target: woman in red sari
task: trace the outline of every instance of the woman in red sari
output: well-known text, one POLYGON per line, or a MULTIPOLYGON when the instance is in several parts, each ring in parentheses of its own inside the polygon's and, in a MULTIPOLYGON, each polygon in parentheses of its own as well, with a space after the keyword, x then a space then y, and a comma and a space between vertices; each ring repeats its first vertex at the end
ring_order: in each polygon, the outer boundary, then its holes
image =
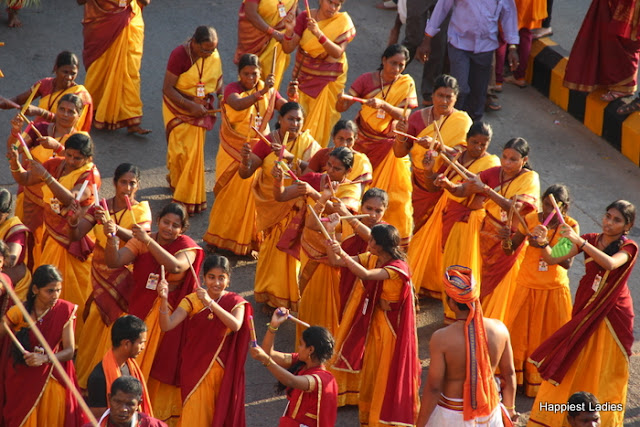
MULTIPOLYGON (((3 320, 12 330, 26 351, 23 355, 5 336, 5 328, 0 328, 0 337, 7 339, 0 360, 0 402, 3 402, 2 415, 3 425, 26 427, 47 426, 76 427, 83 424, 83 416, 77 401, 71 392, 65 386, 62 379, 54 368, 48 355, 42 351, 40 344, 17 306, 13 306, 7 313, 3 320)), ((62 275, 53 265, 42 265, 35 270, 24 306, 35 322, 69 377, 75 381, 75 372, 73 361, 75 343, 74 330, 77 306, 60 298, 62 287, 62 275)))
MULTIPOLYGON (((37 107, 31 105, 25 114, 32 116, 37 116, 36 121, 44 120, 49 122, 53 122, 57 112, 58 102, 61 97, 66 94, 75 94, 81 98, 84 106, 77 125, 78 129, 86 132, 90 131, 93 117, 93 102, 90 94, 84 86, 75 82, 78 72, 78 58, 74 53, 67 51, 63 51, 58 54, 55 62, 53 70, 55 77, 50 77, 44 78, 35 83, 40 85, 34 99, 40 97, 40 101, 37 107)), ((35 85, 10 100, 22 105, 28 99, 35 85)))
POLYGON ((563 85, 571 89, 590 92, 600 87, 607 89, 600 99, 609 102, 634 93, 637 87, 638 64, 640 57, 640 2, 624 0, 593 0, 573 45, 566 68, 563 85))
MULTIPOLYGON (((4 257, 4 261, 3 266, 0 270, 10 278, 14 289, 20 298, 25 298, 31 280, 31 273, 29 267, 29 250, 33 243, 32 237, 28 228, 15 216, 11 216, 11 211, 13 198, 9 190, 2 188, 0 191, 0 239, 7 245, 7 253, 4 257)), ((3 307, 0 307, 0 316, 2 313, 3 307)))
MULTIPOLYGON (((609 205, 602 220, 602 232, 580 235, 569 225, 560 225, 560 234, 571 242, 571 249, 567 255, 555 258, 547 244, 543 254, 545 261, 552 263, 562 262, 584 252, 585 274, 581 280, 577 290, 571 319, 536 349, 528 360, 535 365, 544 380, 537 395, 529 420, 537 425, 561 426, 565 420, 564 414, 543 410, 542 402, 554 405, 567 402, 568 397, 578 391, 588 391, 616 409, 601 412, 603 426, 623 426, 629 371, 629 359, 632 355, 634 310, 630 292, 627 283, 638 256, 638 245, 626 236, 634 225, 636 209, 632 203, 619 199, 609 205), (594 366, 598 372, 594 375, 594 366)), ((548 230, 540 225, 531 234, 541 243, 545 242, 548 230)))
POLYGON ((301 425, 312 427, 334 427, 337 416, 337 386, 332 374, 326 370, 324 364, 333 356, 334 340, 328 330, 319 326, 312 326, 304 331, 298 345, 298 353, 282 353, 273 349, 275 334, 282 323, 288 319, 289 311, 285 308, 280 306, 273 314, 261 346, 254 345, 250 348, 251 356, 262 363, 279 382, 277 390, 281 392, 286 391, 288 402, 284 415, 280 418, 279 427, 297 427, 301 425))
POLYGON ((168 283, 162 280, 157 290, 161 299, 160 314, 160 327, 164 332, 172 330, 186 320, 185 339, 181 356, 181 389, 183 408, 179 426, 214 426, 245 427, 244 395, 245 389, 244 368, 250 337, 248 320, 253 312, 251 305, 239 295, 226 290, 230 285, 231 266, 227 258, 213 254, 206 259, 203 266, 204 278, 204 286, 183 298, 178 307, 172 311, 168 303, 168 283))
POLYGON ((115 235, 116 225, 113 219, 103 226, 108 237, 105 255, 106 264, 111 268, 118 268, 133 263, 133 279, 135 284, 128 301, 129 313, 143 319, 148 327, 146 348, 136 359, 147 379, 154 415, 168 424, 175 425, 180 415, 181 403, 179 388, 180 381, 179 368, 180 353, 182 348, 184 325, 180 325, 169 332, 162 333, 159 322, 161 300, 158 296, 156 289, 164 269, 169 288, 168 300, 170 307, 176 307, 185 296, 194 292, 198 286, 197 279, 190 271, 190 264, 198 275, 203 258, 203 251, 191 238, 184 234, 189 227, 187 210, 182 204, 170 203, 163 208, 158 218, 158 232, 147 234, 143 227, 136 225, 132 228, 133 238, 123 247, 118 249, 118 239, 115 235))

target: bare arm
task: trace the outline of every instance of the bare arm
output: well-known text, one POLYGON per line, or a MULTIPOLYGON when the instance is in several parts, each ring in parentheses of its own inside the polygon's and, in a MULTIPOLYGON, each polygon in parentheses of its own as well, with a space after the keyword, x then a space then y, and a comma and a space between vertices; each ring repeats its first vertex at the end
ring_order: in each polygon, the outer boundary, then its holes
MULTIPOLYGON (((265 80, 265 84, 261 90, 257 90, 251 94, 244 97, 241 97, 239 93, 232 93, 227 97, 226 102, 230 107, 237 111, 240 111, 249 108, 262 98, 268 93, 270 93, 270 89, 274 87, 275 83, 275 75, 269 74, 265 80)), ((251 4, 255 5, 255 3, 244 3, 247 4, 251 4)))
POLYGON ((179 307, 176 308, 173 313, 170 313, 170 308, 168 302, 168 282, 163 279, 158 284, 157 290, 159 298, 161 299, 159 311, 159 322, 161 330, 165 332, 172 330, 187 318, 187 313, 183 308, 179 307))
POLYGON ((515 405, 516 385, 516 377, 513 358, 512 350, 509 333, 504 324, 500 323, 500 327, 504 330, 502 332, 506 337, 504 349, 498 365, 500 371, 500 375, 504 381, 502 391, 503 402, 512 420, 516 417, 515 405))
POLYGON ((274 32, 270 35, 281 43, 284 37, 282 33, 278 31, 273 30, 271 26, 265 22, 261 15, 258 12, 258 3, 250 2, 244 2, 244 11, 247 18, 255 28, 264 33, 269 33, 270 29, 274 32))
POLYGON ((207 114, 207 110, 204 105, 198 103, 181 94, 175 87, 179 77, 168 71, 166 71, 163 83, 163 95, 173 102, 174 104, 183 108, 195 117, 200 117, 207 114))
POLYGON ((446 367, 446 363, 441 341, 440 335, 437 330, 432 336, 430 343, 430 351, 431 359, 427 378, 427 382, 423 390, 420 409, 416 424, 417 427, 424 427, 427 423, 436 406, 442 392, 445 377, 446 367))
POLYGON ((243 146, 241 156, 242 154, 242 161, 238 171, 239 176, 243 179, 246 179, 252 176, 255 172, 262 164, 263 162, 261 158, 255 154, 251 152, 251 144, 247 141, 243 146))
POLYGON ((242 326, 244 319, 245 306, 243 305, 236 307, 230 313, 224 309, 214 300, 210 298, 207 292, 204 288, 200 288, 196 290, 196 292, 199 298, 205 306, 209 308, 215 316, 219 318, 225 325, 229 329, 234 332, 237 332, 242 326))

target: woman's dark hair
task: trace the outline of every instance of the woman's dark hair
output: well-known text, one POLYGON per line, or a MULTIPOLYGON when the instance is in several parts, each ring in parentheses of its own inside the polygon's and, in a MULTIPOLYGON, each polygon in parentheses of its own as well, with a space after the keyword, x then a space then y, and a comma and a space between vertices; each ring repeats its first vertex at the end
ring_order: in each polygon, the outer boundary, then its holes
POLYGON ((11 210, 13 202, 13 198, 11 192, 8 190, 4 188, 0 188, 0 214, 9 213, 11 210))
MULTIPOLYGON (((633 227, 635 221, 636 209, 634 205, 628 201, 624 200, 617 200, 607 206, 605 211, 609 211, 611 209, 616 209, 622 215, 625 220, 625 223, 633 227)), ((627 239, 625 231, 619 240, 618 239, 610 244, 602 251, 611 256, 618 252, 627 239)))
POLYGON ((331 133, 331 136, 334 137, 336 136, 338 132, 345 129, 357 134, 358 130, 357 125, 351 120, 339 120, 334 126, 331 133))
POLYGON ((353 151, 346 147, 339 147, 332 150, 329 154, 330 157, 334 157, 340 161, 343 165, 347 171, 353 167, 354 159, 353 151))
POLYGON ((279 111, 280 117, 284 117, 287 113, 293 110, 301 110, 304 116, 304 110, 300 104, 296 102, 288 102, 284 104, 283 104, 280 109, 279 111))
POLYGON ((240 58, 237 67, 239 73, 244 67, 249 66, 254 66, 260 68, 259 58, 257 55, 249 53, 244 53, 240 58))
POLYGON ((58 106, 63 102, 68 102, 74 105, 76 112, 80 115, 82 111, 84 106, 84 102, 83 101, 78 95, 69 93, 62 96, 58 102, 58 106))
POLYGON ((492 127, 488 123, 481 121, 477 121, 472 124, 467 133, 467 141, 471 137, 481 135, 486 137, 491 140, 493 133, 492 127))
POLYGON ((230 278, 231 274, 231 265, 229 261, 226 257, 218 255, 210 255, 205 259, 202 270, 205 276, 211 269, 215 268, 219 268, 225 272, 230 278))
POLYGON ((389 224, 377 224, 371 228, 371 236, 376 243, 381 246, 383 250, 389 254, 394 259, 406 261, 406 254, 400 247, 401 238, 397 229, 393 226, 389 224))
MULTIPOLYGON (((410 54, 408 50, 404 45, 400 44, 394 44, 388 46, 383 53, 381 57, 387 59, 394 56, 398 54, 403 54, 407 63, 410 57, 410 54)), ((382 61, 378 69, 378 70, 382 70, 383 66, 382 61)))
MULTIPOLYGON (((310 357, 321 363, 328 361, 332 357, 335 343, 334 339, 330 332, 325 328, 320 326, 311 326, 303 331, 302 335, 302 339, 307 347, 313 346, 314 350, 310 357)), ((295 375, 306 365, 303 361, 298 361, 289 368, 288 370, 295 375)), ((281 393, 288 388, 279 382, 276 386, 276 391, 281 393)))
POLYGON ((200 26, 196 28, 192 38, 195 42, 199 44, 206 42, 214 42, 218 39, 216 30, 212 27, 208 26, 200 26))
MULTIPOLYGON (((45 264, 38 267, 34 272, 32 278, 31 285, 29 286, 24 307, 30 314, 33 310, 36 296, 32 289, 34 285, 37 289, 41 289, 53 282, 62 282, 63 279, 61 274, 55 266, 47 264, 45 264)), ((29 328, 26 327, 19 330, 15 335, 26 350, 30 351, 31 347, 29 336, 29 328)), ((12 351, 15 364, 25 364, 23 355, 14 344, 12 351)))
POLYGON ((140 168, 130 163, 122 163, 118 165, 115 171, 113 181, 115 185, 121 177, 126 173, 130 173, 134 174, 135 178, 139 183, 141 173, 140 168))
POLYGON ((88 159, 94 155, 94 145, 92 140, 88 133, 84 132, 78 132, 71 135, 67 140, 65 144, 65 150, 74 149, 79 151, 84 157, 88 159))
POLYGON ((57 56, 54 65, 54 73, 57 68, 68 65, 78 67, 79 62, 77 56, 73 53, 69 51, 61 51, 57 56))
POLYGON ((542 200, 546 199, 552 193, 554 197, 558 204, 562 203, 561 210, 565 213, 567 212, 572 200, 570 196, 569 189, 563 184, 554 184, 547 188, 542 197, 542 200))
POLYGON ((367 200, 375 198, 379 198, 382 202, 385 207, 388 207, 389 201, 388 193, 380 188, 373 187, 366 191, 363 196, 361 204, 364 204, 367 200))
POLYGON ((433 93, 435 93, 437 89, 441 88, 445 88, 452 89, 456 97, 459 93, 459 86, 458 82, 456 78, 450 75, 445 74, 441 74, 436 78, 434 82, 433 93))
POLYGON ((175 202, 171 202, 163 208, 158 217, 158 222, 165 216, 169 214, 175 214, 180 218, 182 227, 182 233, 185 233, 188 229, 190 225, 189 222, 189 216, 186 207, 181 203, 175 202))
MULTIPOLYGON (((508 141, 503 148, 503 152, 506 149, 512 149, 518 152, 523 158, 529 155, 530 147, 528 143, 524 138, 520 137, 516 137, 508 141)), ((532 170, 528 160, 523 166, 523 168, 532 170)))

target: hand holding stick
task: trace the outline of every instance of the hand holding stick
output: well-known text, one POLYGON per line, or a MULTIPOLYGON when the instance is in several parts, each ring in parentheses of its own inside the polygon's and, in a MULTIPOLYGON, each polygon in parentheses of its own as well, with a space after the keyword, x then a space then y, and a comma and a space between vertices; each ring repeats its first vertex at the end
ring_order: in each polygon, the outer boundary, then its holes
MULTIPOLYGON (((371 216, 368 214, 361 214, 357 215, 352 215, 340 216, 340 220, 353 219, 369 218, 371 216)), ((330 221, 329 217, 323 217, 325 218, 321 218, 321 222, 330 222, 330 221)))
POLYGON ((278 310, 278 314, 281 316, 287 315, 287 318, 300 325, 304 327, 309 328, 310 326, 311 325, 301 320, 290 314, 286 314, 286 313, 279 309, 278 310))
POLYGON ((284 170, 289 174, 292 180, 296 181, 300 181, 298 177, 295 174, 284 161, 277 161, 276 163, 284 170))
POLYGON ((274 45, 273 56, 272 62, 271 73, 275 75, 277 59, 277 45, 278 44, 274 45))
POLYGON ((34 98, 40 86, 40 82, 38 82, 34 87, 31 93, 22 108, 20 112, 21 115, 24 115, 34 98))
POLYGON ((551 201, 554 207, 554 209, 558 217, 559 222, 563 224, 565 224, 565 222, 561 211, 557 203, 553 194, 549 194, 550 201, 551 201))
POLYGON ((132 222, 134 225, 138 223, 137 222, 132 210, 132 207, 131 202, 128 196, 128 195, 125 194, 124 197, 127 207, 128 212, 129 211, 131 218, 132 222))
POLYGON ((250 346, 252 347, 256 347, 258 346, 257 342, 257 338, 255 328, 253 317, 251 314, 249 317, 249 326, 251 337, 250 346))
POLYGON ((84 181, 79 191, 76 196, 75 200, 79 202, 81 199, 89 183, 89 181, 88 179, 84 181))
POLYGON ((3 321, 3 326, 9 336, 18 349, 23 355, 27 355, 27 352, 23 346, 17 338, 11 329, 5 321, 3 321))
POLYGON ((34 123, 23 114, 19 112, 19 114, 24 121, 27 122, 28 126, 24 133, 27 134, 29 129, 32 129, 39 139, 43 138, 43 136, 39 131, 34 125, 34 123))
POLYGON ((317 224, 326 240, 332 240, 331 237, 322 223, 318 215, 313 208, 313 207, 308 204, 308 207, 316 221, 317 224))
POLYGON ((420 139, 416 137, 407 133, 396 130, 394 130, 392 131, 398 135, 408 138, 412 140, 418 140, 420 139))
POLYGON ((271 142, 258 130, 255 126, 251 125, 251 129, 253 129, 261 140, 269 146, 271 146, 271 142))
POLYGON ((352 101, 357 102, 363 104, 365 104, 368 100, 362 98, 356 97, 346 94, 343 93, 342 95, 342 99, 348 101, 352 101))

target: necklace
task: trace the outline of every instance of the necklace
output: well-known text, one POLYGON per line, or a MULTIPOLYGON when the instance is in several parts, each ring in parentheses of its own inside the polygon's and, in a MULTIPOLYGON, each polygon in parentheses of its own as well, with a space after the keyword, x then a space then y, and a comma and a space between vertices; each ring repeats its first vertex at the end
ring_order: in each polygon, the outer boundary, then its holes
POLYGON ((382 71, 379 72, 380 85, 380 89, 383 101, 384 99, 385 101, 391 89, 393 84, 395 83, 399 76, 394 77, 394 78, 389 85, 389 86, 386 93, 384 91, 384 81, 382 75, 382 71))

